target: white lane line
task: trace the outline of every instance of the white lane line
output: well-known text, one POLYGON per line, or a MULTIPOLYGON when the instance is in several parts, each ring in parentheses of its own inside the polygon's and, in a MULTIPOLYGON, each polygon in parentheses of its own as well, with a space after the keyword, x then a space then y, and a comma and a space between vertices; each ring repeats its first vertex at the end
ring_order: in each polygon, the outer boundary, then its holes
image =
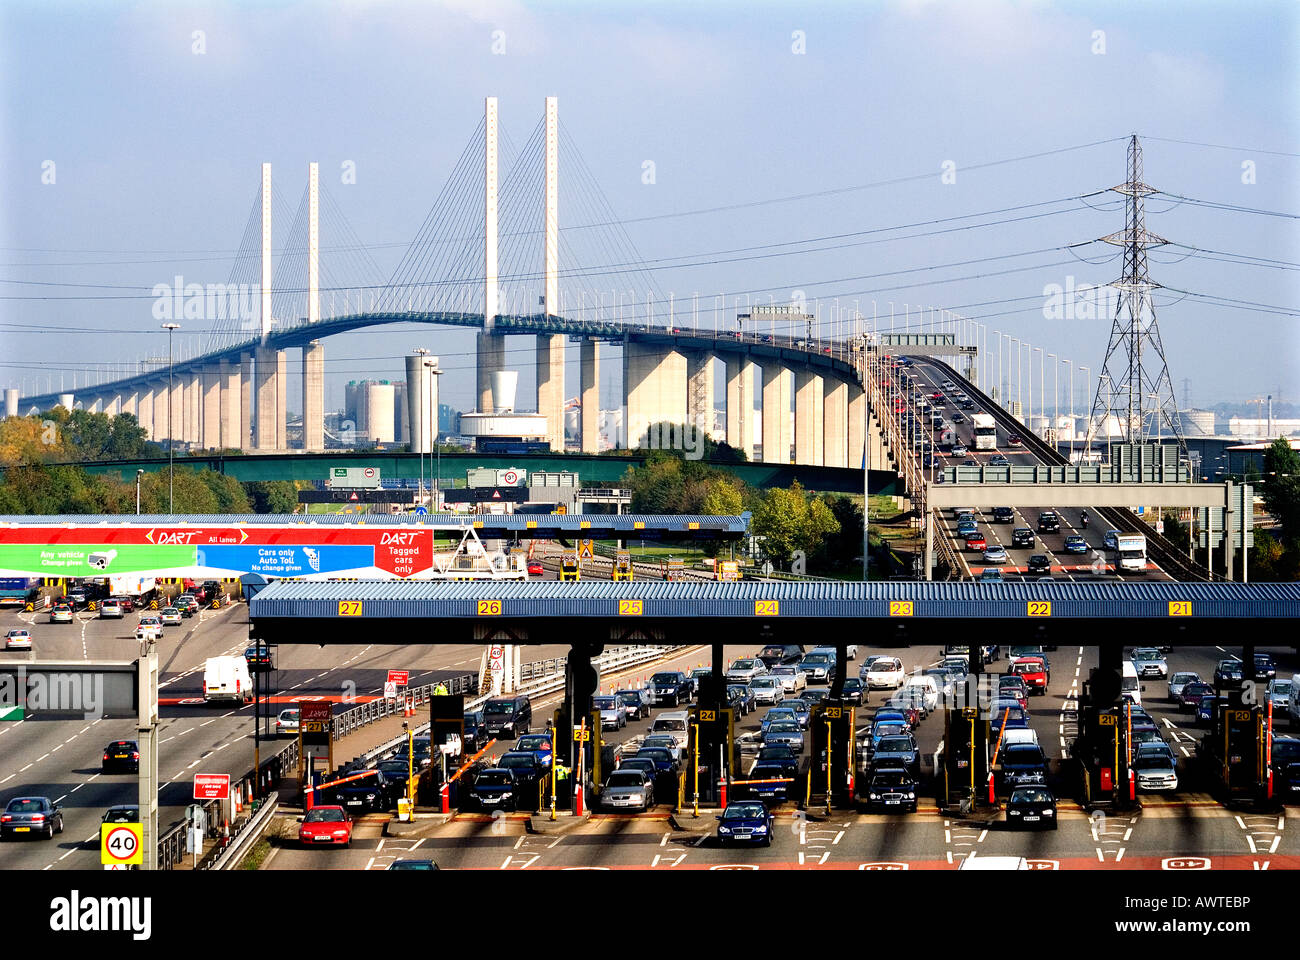
POLYGON ((945 829, 945 843, 951 844, 952 840, 952 835, 950 830, 945 829))
POLYGON ((80 789, 86 784, 82 783, 75 786, 74 786, 70 792, 75 792, 80 789))
POLYGON ((1125 848, 1121 847, 1118 852, 1116 858, 1115 862, 1118 863, 1121 861, 1125 851, 1125 848))
POLYGON ((986 828, 981 831, 978 837, 977 843, 982 843, 986 837, 988 833, 988 829, 986 828))
POLYGON ((1250 847, 1250 851, 1253 855, 1258 852, 1254 837, 1248 834, 1247 836, 1247 840, 1250 847))
POLYGON ((1271 845, 1269 851, 1270 854, 1276 853, 1281 839, 1280 834, 1274 837, 1271 845))
POLYGON ((659 845, 662 847, 665 847, 668 841, 671 836, 671 833, 665 833, 662 837, 659 845))
POLYGON ((1278 817, 1277 824, 1277 830, 1281 831, 1284 829, 1285 821, 1285 815, 1283 815, 1278 817))
POLYGON ((20 773, 24 772, 29 769, 35 764, 29 763, 21 769, 20 773))
POLYGON ((375 857, 371 856, 368 860, 365 869, 368 870, 372 869, 373 865, 375 861, 375 857))
POLYGON ((1131 825, 1125 832, 1123 839, 1124 842, 1128 842, 1130 840, 1133 830, 1131 825))
POLYGON ((523 843, 525 837, 521 835, 517 840, 514 846, 513 850, 519 850, 523 843))
POLYGON ((47 753, 43 754, 36 762, 40 762, 47 758, 50 755, 48 751, 47 753))
POLYGON ((1240 828, 1244 830, 1247 828, 1241 816, 1239 815, 1235 815, 1234 818, 1240 828))
POLYGON ((840 830, 837 834, 832 842, 832 845, 837 845, 844 836, 846 831, 840 830))
POLYGON ((1102 850, 1098 847, 1096 851, 1099 861, 1104 863, 1104 856, 1102 850))

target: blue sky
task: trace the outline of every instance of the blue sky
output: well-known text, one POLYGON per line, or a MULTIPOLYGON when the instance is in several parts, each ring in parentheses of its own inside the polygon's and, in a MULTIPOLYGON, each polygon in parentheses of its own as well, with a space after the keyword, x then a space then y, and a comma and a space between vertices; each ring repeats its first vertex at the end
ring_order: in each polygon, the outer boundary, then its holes
MULTIPOLYGON (((0 297, 0 384, 71 372, 166 351, 146 291, 178 274, 198 283, 225 281, 257 190, 262 160, 274 163, 279 244, 300 198, 309 160, 320 161, 324 186, 386 274, 416 232, 481 118, 484 96, 500 97, 502 125, 517 148, 529 138, 548 95, 558 96, 561 121, 620 219, 642 257, 716 261, 719 251, 848 234, 1080 196, 1122 182, 1126 171, 1122 140, 978 170, 969 166, 1139 134, 1144 136, 1145 181, 1175 195, 1294 215, 1300 208, 1297 50, 1300 18, 1294 3, 1031 3, 979 0, 867 4, 397 3, 7 3, 0 11, 0 156, 5 164, 0 209, 4 280, 0 297), (796 201, 753 203, 898 179, 914 179, 796 201), (742 208, 685 216, 665 216, 746 203, 742 208), (355 166, 356 183, 341 183, 343 164, 355 166), (642 182, 645 161, 654 162, 654 183, 642 182)), ((821 242, 813 252, 655 270, 657 287, 681 300, 745 291, 787 300, 792 290, 888 313, 890 303, 952 308, 1098 372, 1111 322, 1047 319, 1038 300, 1048 284, 1108 282, 1120 272, 1117 259, 1089 264, 1055 248, 1119 231, 1123 212, 1104 195, 1073 211, 1026 221, 920 237, 863 245, 821 242), (941 279, 1015 269, 998 275, 947 283, 941 279)), ((1195 257, 1180 249, 1151 253, 1151 277, 1167 287, 1289 308, 1291 316, 1240 310, 1164 292, 1158 314, 1179 402, 1186 377, 1194 405, 1272 393, 1300 401, 1297 270, 1195 257)), ((329 408, 339 407, 346 378, 401 376, 401 354, 423 345, 444 357, 443 400, 467 408, 472 404, 472 336, 462 330, 386 328, 328 340, 329 408)), ((1163 237, 1207 250, 1298 263, 1297 220, 1151 199, 1147 227, 1163 237)), ((579 267, 617 261, 592 235, 570 240, 579 267)), ((581 220, 567 168, 561 168, 561 226, 581 220)), ((532 385, 531 343, 510 343, 525 397, 532 385)), ((606 364, 602 405, 612 407, 617 364, 606 364)), ((1097 244, 1076 251, 1091 261, 1114 253, 1097 244)), ((566 394, 578 391, 572 364, 566 394)))

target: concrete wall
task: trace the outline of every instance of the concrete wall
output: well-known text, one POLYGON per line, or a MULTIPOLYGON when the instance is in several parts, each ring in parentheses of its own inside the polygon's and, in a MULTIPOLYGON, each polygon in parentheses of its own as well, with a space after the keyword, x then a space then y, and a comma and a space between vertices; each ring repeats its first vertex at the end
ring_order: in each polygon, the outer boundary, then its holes
POLYGON ((476 394, 478 411, 488 413, 494 412, 491 385, 491 374, 505 369, 505 336, 487 333, 479 333, 476 338, 476 394))
POLYGON ((252 431, 254 407, 254 375, 253 354, 241 354, 239 379, 239 441, 238 448, 246 451, 251 443, 256 448, 252 431))
POLYGON ((206 449, 219 449, 221 442, 221 419, 220 412, 221 384, 220 369, 217 364, 203 366, 201 373, 202 393, 201 446, 206 449))
POLYGON ((220 446, 224 449, 244 449, 248 442, 246 437, 240 434, 240 422, 241 384, 240 367, 228 360, 220 362, 218 373, 220 384, 220 446))
POLYGON ((658 423, 682 424, 687 422, 687 359, 682 353, 626 341, 623 351, 623 371, 626 441, 629 449, 645 445, 648 426, 658 423))
POLYGON ((303 449, 310 451, 323 451, 325 447, 324 438, 325 352, 324 343, 313 341, 302 348, 303 434, 303 449))
POLYGON ((278 373, 280 352, 272 349, 258 348, 255 353, 255 431, 254 448, 260 451, 275 450, 278 437, 277 422, 279 415, 280 386, 278 373))

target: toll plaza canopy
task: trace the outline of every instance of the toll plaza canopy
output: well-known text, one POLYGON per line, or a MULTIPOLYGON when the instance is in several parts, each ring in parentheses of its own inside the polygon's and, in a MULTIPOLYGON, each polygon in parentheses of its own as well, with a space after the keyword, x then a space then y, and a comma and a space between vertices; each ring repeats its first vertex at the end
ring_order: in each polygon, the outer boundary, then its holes
POLYGON ((269 642, 295 642, 294 636, 310 636, 310 643, 354 642, 360 620, 369 629, 389 622, 396 637, 409 637, 411 642, 463 642, 497 626, 521 639, 544 622, 547 642, 554 642, 558 627, 582 632, 584 640, 605 632, 616 637, 641 628, 676 643, 687 633, 703 642, 775 633, 809 644, 857 643, 890 646, 902 639, 943 636, 942 642, 984 639, 988 631, 1011 627, 1017 637, 1051 632, 1084 644, 1221 643, 1234 640, 1227 622, 1248 619, 1287 620, 1300 616, 1300 584, 1177 583, 779 582, 389 582, 367 581, 343 583, 301 582, 273 583, 250 601, 251 634, 269 642), (428 631, 412 632, 412 620, 428 620, 428 631), (1122 621, 1142 621, 1140 631, 1123 629, 1122 621))
POLYGON ((162 515, 0 516, 0 576, 61 577, 108 577, 119 575, 232 578, 254 573, 267 577, 360 577, 388 579, 431 575, 435 545, 448 550, 469 530, 482 540, 548 539, 659 540, 736 540, 747 534, 749 517, 633 514, 424 516, 264 515, 162 515))

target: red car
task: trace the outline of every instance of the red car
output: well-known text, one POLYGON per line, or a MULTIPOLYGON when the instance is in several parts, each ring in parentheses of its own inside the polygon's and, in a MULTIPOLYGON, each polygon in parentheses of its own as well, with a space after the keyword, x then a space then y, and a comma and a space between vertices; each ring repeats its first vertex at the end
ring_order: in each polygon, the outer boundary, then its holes
POLYGON ((545 573, 541 562, 536 560, 530 560, 527 565, 527 572, 529 576, 541 576, 545 573))
POLYGON ((1022 439, 1019 434, 1013 433, 1008 436, 1008 443, 1012 446, 1022 446, 1022 439))
POLYGON ((984 535, 976 533, 967 537, 965 541, 965 546, 967 550, 971 550, 983 552, 987 548, 986 538, 984 535))
POLYGON ((342 806, 316 806, 306 812, 299 829, 299 842, 305 846, 317 846, 326 844, 339 845, 349 849, 352 837, 352 820, 342 806))
POLYGON ((1044 662, 1040 657, 1021 657, 1011 663, 1011 673, 1021 677, 1031 692, 1036 692, 1041 695, 1045 695, 1049 678, 1044 662))
POLYGON ((114 598, 120 605, 124 613, 134 612, 134 602, 132 598, 128 596, 119 596, 114 598))

